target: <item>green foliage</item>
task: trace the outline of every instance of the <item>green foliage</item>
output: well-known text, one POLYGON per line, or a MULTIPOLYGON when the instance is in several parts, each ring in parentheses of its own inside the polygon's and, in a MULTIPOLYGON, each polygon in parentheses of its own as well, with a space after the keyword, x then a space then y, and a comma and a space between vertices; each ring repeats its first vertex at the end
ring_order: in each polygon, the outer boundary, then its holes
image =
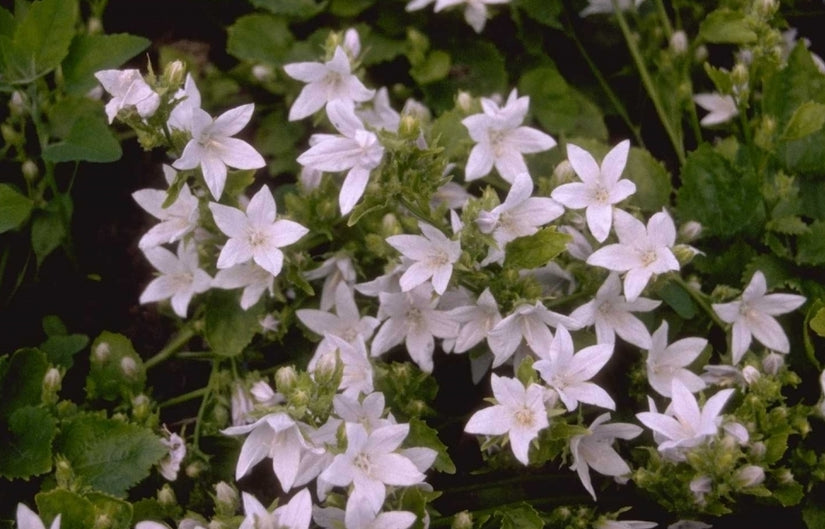
POLYGON ((113 34, 111 35, 80 35, 76 36, 65 59, 62 64, 64 83, 64 88, 67 94, 83 96, 97 84, 94 73, 101 70, 115 68, 132 58, 147 48, 150 43, 147 39, 129 34, 113 34))
POLYGON ((87 335, 77 334, 69 334, 68 331, 60 318, 54 315, 50 315, 43 318, 43 328, 48 338, 40 345, 40 349, 45 353, 49 362, 57 366, 63 367, 67 369, 71 368, 73 364, 73 356, 80 351, 85 348, 89 341, 87 335))
POLYGON ((28 220, 33 208, 33 201, 24 195, 20 193, 13 187, 7 184, 0 184, 0 233, 2 233, 18 228, 28 220))
POLYGON ((433 467, 440 472, 451 474, 456 473, 456 468, 447 451, 447 446, 439 439, 437 431, 427 425, 424 421, 412 417, 409 422, 410 428, 406 441, 411 446, 420 446, 429 448, 434 450, 438 453, 433 467))
POLYGON ((708 42, 723 44, 748 44, 757 41, 757 35, 748 19, 745 18, 742 13, 726 8, 720 8, 708 14, 701 24, 699 30, 699 37, 708 42))
POLYGON ((167 449, 151 431, 132 424, 95 415, 81 414, 70 420, 65 424, 55 442, 55 449, 67 459, 78 483, 104 493, 120 497, 125 496, 128 489, 146 477, 153 466, 167 453, 167 449))
POLYGON ((142 392, 146 381, 146 375, 142 360, 135 350, 130 340, 123 335, 105 331, 96 338, 91 347, 90 366, 90 371, 86 381, 86 391, 89 398, 94 399, 99 398, 111 401, 121 398, 128 401, 132 397, 142 392))
POLYGON ((56 421, 45 408, 28 405, 16 408, 11 414, 8 420, 8 431, 0 427, 0 450, 7 455, 0 459, 0 478, 15 479, 21 478, 27 480, 32 477, 48 472, 52 467, 52 442, 57 432, 56 421))
POLYGON ((37 494, 35 500, 42 518, 48 523, 58 515, 61 517, 60 529, 87 529, 95 526, 95 510, 92 502, 77 493, 64 489, 55 489, 50 491, 37 494))
POLYGON ((44 353, 37 349, 30 348, 18 350, 14 353, 4 370, 0 390, 0 419, 8 419, 15 410, 24 406, 38 406, 41 401, 42 383, 49 366, 44 353))
POLYGON ((237 58, 255 63, 271 64, 279 66, 283 63, 294 40, 292 35, 284 18, 262 13, 257 13, 240 17, 228 30, 227 51, 237 58))
POLYGON ((240 308, 237 294, 230 291, 218 290, 212 290, 209 294, 206 304, 205 337, 213 351, 220 356, 229 357, 240 355, 260 329, 261 305, 256 305, 247 310, 240 308))
POLYGON ((64 100, 50 110, 50 120, 53 124, 53 133, 60 141, 48 145, 41 154, 45 160, 55 163, 71 161, 110 162, 119 159, 122 153, 119 141, 115 138, 102 113, 100 104, 81 97, 71 97, 64 100))
POLYGON ((251 0, 252 4, 257 7, 263 8, 277 15, 283 15, 299 19, 303 19, 311 17, 317 14, 325 8, 327 3, 326 0, 319 1, 313 0, 251 0))
POLYGON ((811 319, 809 324, 812 330, 822 337, 825 337, 825 307, 818 310, 813 318, 811 319))
POLYGON ((565 250, 567 245, 572 239, 570 235, 556 231, 555 227, 548 227, 540 230, 534 235, 519 238, 507 244, 507 251, 504 266, 519 269, 526 269, 537 268, 545 265, 565 250))
POLYGON ((782 140, 789 141, 797 140, 819 131, 825 123, 825 104, 819 103, 812 101, 807 101, 801 105, 795 110, 787 124, 781 138, 782 140))
POLYGON ((500 518, 501 525, 501 529, 542 529, 545 523, 539 513, 527 502, 518 505, 497 510, 494 515, 500 518))

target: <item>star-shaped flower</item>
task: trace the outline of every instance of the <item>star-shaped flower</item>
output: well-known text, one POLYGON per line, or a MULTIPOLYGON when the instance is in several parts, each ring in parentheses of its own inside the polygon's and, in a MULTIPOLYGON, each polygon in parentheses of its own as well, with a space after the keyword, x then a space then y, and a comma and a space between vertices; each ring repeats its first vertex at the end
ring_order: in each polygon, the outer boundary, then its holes
POLYGON ((449 311, 450 317, 461 325, 453 351, 457 353, 464 353, 487 338, 488 334, 502 318, 496 301, 489 289, 485 288, 474 305, 466 305, 454 308, 449 311))
POLYGON ((243 288, 240 303, 242 309, 247 310, 258 302, 263 294, 268 290, 272 296, 274 287, 274 276, 268 271, 262 268, 252 261, 248 261, 228 268, 218 270, 212 283, 213 288, 230 289, 243 288))
POLYGON ((324 63, 314 62, 291 63, 284 66, 285 72, 292 78, 307 83, 303 88, 290 109, 289 116, 290 121, 302 119, 313 114, 329 102, 335 100, 343 100, 351 102, 361 102, 368 101, 373 98, 374 91, 366 88, 363 84, 351 71, 351 65, 346 51, 339 45, 335 50, 332 59, 324 63))
POLYGON ((641 297, 629 303, 621 293, 621 284, 617 274, 611 273, 597 292, 594 299, 576 309, 570 314, 571 318, 578 321, 585 327, 595 324, 597 339, 599 343, 614 343, 617 334, 624 340, 641 348, 649 348, 651 343, 651 336, 645 325, 631 312, 648 312, 659 306, 662 302, 641 297))
POLYGON ((667 344, 668 326, 667 321, 663 321, 658 329, 653 333, 646 363, 648 380, 652 388, 663 396, 671 397, 672 380, 677 379, 690 391, 694 393, 705 388, 706 384, 698 375, 685 368, 695 360, 707 345, 707 339, 692 337, 679 340, 669 345, 667 344))
POLYGON ((177 255, 160 246, 144 249, 145 256, 156 269, 161 272, 160 276, 151 281, 141 295, 139 300, 141 304, 170 299, 174 311, 180 318, 186 318, 188 305, 192 297, 196 294, 207 291, 211 285, 212 278, 199 267, 197 250, 194 244, 181 241, 178 246, 177 255))
POLYGON ((474 29, 476 33, 480 33, 486 24, 487 16, 487 5, 498 4, 505 4, 510 2, 510 0, 437 0, 433 11, 438 12, 448 7, 465 4, 464 17, 466 22, 474 29))
POLYGON ((549 347, 540 353, 541 359, 534 363, 533 367, 547 384, 555 390, 569 411, 573 411, 580 402, 595 405, 615 411, 615 403, 603 388, 590 381, 611 358, 613 351, 613 344, 603 343, 587 347, 574 354, 574 345, 569 332, 563 327, 559 327, 553 340, 549 347))
POLYGON ((765 277, 761 271, 756 271, 742 293, 740 300, 721 304, 713 304, 712 307, 716 313, 724 322, 732 324, 732 336, 731 343, 733 364, 737 364, 749 347, 753 337, 768 348, 781 353, 788 353, 790 349, 789 341, 783 329, 773 316, 784 314, 793 311, 805 303, 806 297, 792 294, 766 294, 767 288, 765 277))
POLYGON ((283 262, 283 254, 280 248, 295 242, 309 232, 306 228, 295 222, 283 219, 276 220, 277 211, 274 199, 268 187, 264 185, 250 200, 245 213, 238 209, 213 202, 209 206, 216 224, 221 231, 229 237, 218 258, 217 267, 223 269, 252 260, 262 268, 274 276, 280 273, 283 262))
POLYGON ((675 243, 676 232, 673 220, 665 210, 655 214, 650 218, 646 227, 640 220, 621 210, 614 210, 614 227, 620 243, 605 246, 595 251, 587 260, 588 264, 602 267, 619 272, 627 272, 624 279, 624 291, 628 302, 635 301, 654 274, 660 274, 670 271, 678 271, 680 266, 671 249, 675 243))
POLYGON ((270 513, 255 496, 245 492, 242 493, 245 517, 238 529, 308 529, 311 521, 313 504, 308 489, 303 489, 296 494, 284 505, 280 506, 270 513))
POLYGON ((469 116, 462 121, 476 145, 472 148, 465 170, 465 180, 470 181, 486 176, 495 166, 502 178, 511 183, 517 175, 528 171, 522 154, 545 151, 555 146, 556 142, 552 137, 538 130, 521 125, 526 115, 529 105, 529 96, 519 97, 515 88, 510 94, 504 106, 500 107, 494 100, 481 98, 483 113, 469 116))
POLYGON ((498 322, 488 335, 488 344, 495 358, 493 364, 493 368, 501 365, 511 357, 523 339, 536 354, 540 354, 554 338, 548 326, 577 329, 582 326, 575 320, 549 310, 540 301, 536 301, 534 305, 522 304, 515 308, 513 312, 498 322))
POLYGON ((588 433, 574 436, 570 439, 570 450, 573 457, 572 469, 576 470, 584 486, 594 499, 596 499, 589 472, 590 468, 604 475, 617 477, 629 474, 631 470, 627 464, 619 455, 612 446, 613 442, 617 439, 629 440, 641 434, 642 428, 633 424, 623 423, 604 424, 610 419, 610 413, 604 413, 595 419, 588 429, 588 433))
POLYGON ((695 94, 693 98, 695 103, 709 112, 699 123, 703 126, 708 127, 726 122, 738 115, 738 108, 734 98, 730 95, 723 95, 716 93, 702 93, 700 94, 695 94))
POLYGON ((214 119, 207 113, 198 107, 189 107, 190 119, 182 123, 191 134, 192 138, 186 145, 180 158, 173 163, 173 167, 180 170, 193 169, 200 166, 206 184, 215 200, 220 199, 226 182, 227 166, 239 169, 255 169, 264 167, 265 161, 257 151, 245 141, 233 137, 250 121, 254 108, 254 104, 248 104, 227 111, 214 119))
POLYGON ((518 379, 502 377, 492 374, 491 379, 493 394, 497 404, 479 411, 472 416, 465 427, 466 433, 489 435, 502 435, 507 434, 514 456, 526 466, 529 462, 528 454, 531 441, 537 437, 539 432, 549 426, 546 408, 544 402, 545 389, 537 384, 531 384, 526 389, 518 379))
POLYGON ((145 81, 139 70, 133 69, 124 70, 101 70, 94 74, 105 90, 114 97, 106 104, 105 109, 110 124, 121 109, 134 106, 138 114, 143 118, 151 117, 157 109, 160 103, 160 97, 145 81))
MULTIPOLYGON (((143 189, 133 192, 132 197, 141 207, 160 221, 141 237, 138 248, 144 249, 178 241, 198 226, 198 200, 192 194, 187 184, 183 184, 175 201, 164 209, 163 204, 167 197, 168 191, 156 189, 143 189)), ((163 169, 167 182, 171 185, 175 178, 175 172, 171 167, 164 165, 163 169)))
POLYGON ((553 190, 551 197, 565 206, 572 209, 584 208, 588 227, 595 238, 602 243, 608 236, 612 223, 613 206, 637 191, 633 181, 620 178, 626 165, 629 149, 629 141, 625 140, 616 145, 604 158, 600 167, 589 152, 573 144, 567 144, 568 160, 581 181, 562 185, 553 190))
POLYGON ((406 270, 399 280, 402 291, 408 291, 430 279, 435 292, 440 295, 444 294, 452 275, 453 265, 461 255, 460 242, 448 239, 440 230, 424 222, 418 222, 423 236, 406 234, 390 236, 385 240, 404 256, 414 261, 406 270))

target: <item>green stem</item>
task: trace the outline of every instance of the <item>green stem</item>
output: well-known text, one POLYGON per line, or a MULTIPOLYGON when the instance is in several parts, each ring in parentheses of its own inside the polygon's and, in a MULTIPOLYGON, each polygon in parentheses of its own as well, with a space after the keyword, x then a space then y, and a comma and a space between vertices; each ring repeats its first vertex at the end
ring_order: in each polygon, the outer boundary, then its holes
POLYGON ((681 276, 674 275, 673 280, 683 288, 691 297, 708 315, 714 322, 718 326, 723 329, 727 329, 727 324, 720 319, 708 302, 705 294, 689 285, 681 276))
POLYGON ((673 34, 673 29, 668 15, 662 0, 655 0, 655 4, 657 11, 657 13, 663 25, 668 42, 673 34))
POLYGON ((193 434, 193 442, 192 440, 193 451, 198 454, 204 455, 199 448, 199 443, 203 421, 203 419, 209 399, 210 394, 215 388, 216 382, 218 379, 220 360, 216 358, 213 362, 211 373, 206 387, 202 389, 203 393, 203 397, 198 411, 193 434))
POLYGON ((638 47, 625 18, 623 13, 618 4, 617 0, 611 0, 618 23, 646 90, 653 103, 659 118, 671 142, 679 161, 680 165, 684 165, 685 159, 684 148, 681 142, 677 136, 672 124, 668 118, 658 93, 638 47))
POLYGON ((159 408, 163 408, 168 407, 187 402, 196 398, 205 396, 207 392, 207 388, 199 388, 199 389, 191 391, 190 392, 173 397, 159 404, 159 408))
POLYGON ((572 24, 568 23, 570 30, 569 34, 573 40, 578 50, 584 59, 592 73, 607 96, 619 116, 630 130, 633 134, 636 141, 639 146, 644 147, 644 142, 641 135, 639 127, 634 124, 630 118, 626 108, 607 82, 596 65, 591 58, 584 47, 573 28, 572 24))
POLYGON ((155 355, 144 362, 144 365, 147 370, 163 362, 170 357, 188 342, 195 334, 195 332, 190 325, 180 330, 167 344, 162 350, 155 355))

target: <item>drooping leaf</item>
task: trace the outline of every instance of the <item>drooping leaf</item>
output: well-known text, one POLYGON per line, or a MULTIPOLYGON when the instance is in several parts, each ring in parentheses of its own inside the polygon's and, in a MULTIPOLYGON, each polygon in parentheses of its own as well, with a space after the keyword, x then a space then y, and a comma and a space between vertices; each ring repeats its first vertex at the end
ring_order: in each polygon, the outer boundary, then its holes
POLYGON ((17 228, 24 224, 30 215, 34 204, 32 200, 20 193, 13 186, 6 184, 0 184, 0 234, 17 228))
MULTIPOLYGON (((48 472, 52 467, 52 442, 57 432, 57 426, 56 421, 46 408, 28 405, 18 408, 11 413, 8 423, 8 431, 0 427, 0 450, 4 455, 0 460, 0 477, 8 479, 27 479, 48 472)), ((37 381, 42 383, 42 377, 37 381)))
POLYGON ((566 249, 566 245, 572 239, 570 235, 556 231, 554 227, 546 227, 533 235, 516 239, 508 244, 504 266, 520 269, 530 269, 544 266, 566 249))
POLYGON ((142 37, 128 34, 111 34, 107 35, 78 35, 73 41, 68 54, 62 64, 64 79, 64 87, 67 93, 77 95, 83 95, 96 86, 97 82, 93 74, 100 70, 116 68, 137 55, 149 46, 150 41, 142 37))
POLYGON ((54 445, 55 451, 67 458, 78 480, 99 491, 122 498, 130 488, 149 475, 150 469, 168 452, 158 437, 149 430, 132 424, 95 415, 78 415, 64 426, 54 445))
POLYGON ((68 224, 72 215, 72 202, 69 194, 63 194, 55 197, 48 203, 45 209, 36 211, 33 216, 31 235, 32 248, 35 254, 38 267, 42 264, 43 260, 63 243, 68 233, 68 224))
POLYGON ((260 305, 256 305, 244 311, 240 306, 236 293, 220 290, 212 290, 207 299, 207 306, 205 324, 205 337, 214 353, 228 357, 239 355, 260 329, 259 319, 261 314, 260 305))
POLYGON ((254 63, 261 63, 277 65, 283 64, 287 53, 294 39, 284 18, 262 13, 257 13, 240 17, 228 29, 227 51, 232 55, 240 59, 254 63))
POLYGON ((698 311, 690 295, 682 286, 675 282, 670 281, 657 291, 657 294, 681 317, 686 320, 694 317, 698 311))

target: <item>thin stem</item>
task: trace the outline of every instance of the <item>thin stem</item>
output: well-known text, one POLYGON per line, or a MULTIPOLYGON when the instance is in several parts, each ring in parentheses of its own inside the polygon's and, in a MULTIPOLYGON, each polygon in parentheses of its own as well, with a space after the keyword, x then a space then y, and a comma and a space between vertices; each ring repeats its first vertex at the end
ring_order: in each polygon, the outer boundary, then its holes
POLYGON ((203 397, 207 392, 207 388, 199 388, 199 389, 191 391, 190 392, 173 397, 159 404, 159 408, 163 408, 172 406, 186 402, 195 399, 199 397, 203 397))
POLYGON ((661 121, 677 155, 680 165, 684 165, 685 159, 684 148, 681 142, 677 136, 672 124, 668 118, 658 93, 638 47, 625 18, 623 13, 618 4, 617 0, 611 0, 618 23, 646 90, 653 103, 660 121, 661 121))
POLYGON ((203 395, 196 419, 193 435, 193 451, 196 453, 203 454, 200 450, 199 443, 204 416, 209 399, 210 393, 215 389, 214 387, 218 379, 220 360, 216 358, 213 362, 212 368, 206 388, 203 388, 203 395))
POLYGON ((720 319, 708 302, 705 294, 691 286, 680 276, 674 274, 673 280, 683 288, 691 297, 708 315, 720 328, 725 329, 728 325, 720 319))
POLYGON ((626 109, 621 101, 612 89, 600 71, 587 52, 573 28, 572 24, 568 23, 570 30, 569 34, 572 38, 578 50, 584 59, 592 73, 607 96, 617 113, 633 134, 636 141, 639 146, 644 147, 644 143, 638 126, 632 122, 626 109))
POLYGON ((147 370, 161 363, 170 357, 188 342, 195 334, 195 332, 190 325, 180 330, 167 344, 162 350, 155 355, 144 362, 144 366, 147 370))
POLYGON ((663 25, 668 41, 672 37, 673 33, 673 29, 668 15, 662 0, 655 0, 655 4, 657 11, 659 17, 663 25))

